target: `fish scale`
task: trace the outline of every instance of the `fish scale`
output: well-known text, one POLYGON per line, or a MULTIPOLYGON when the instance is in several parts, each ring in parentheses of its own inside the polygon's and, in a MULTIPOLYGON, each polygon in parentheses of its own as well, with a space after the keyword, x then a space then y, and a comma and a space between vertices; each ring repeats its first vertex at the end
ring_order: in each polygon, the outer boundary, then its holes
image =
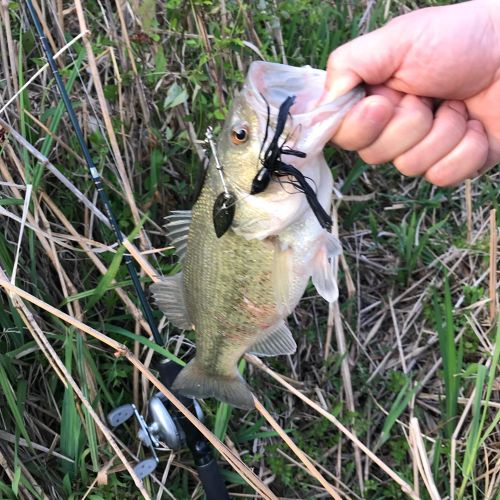
MULTIPOLYGON (((244 351, 255 341, 256 331, 255 318, 246 312, 244 299, 264 308, 273 303, 270 277, 273 259, 272 248, 269 243, 257 241, 247 241, 230 230, 219 240, 211 229, 212 207, 217 195, 208 183, 194 208, 190 234, 198 235, 195 245, 189 244, 184 266, 185 297, 189 313, 200 334, 197 338, 197 347, 200 354, 200 361, 210 372, 226 376, 230 374, 226 365, 233 369, 234 364, 241 355, 240 350, 244 351), (228 362, 220 363, 221 358, 228 362)), ((268 319, 271 324, 276 315, 275 309, 268 319)))

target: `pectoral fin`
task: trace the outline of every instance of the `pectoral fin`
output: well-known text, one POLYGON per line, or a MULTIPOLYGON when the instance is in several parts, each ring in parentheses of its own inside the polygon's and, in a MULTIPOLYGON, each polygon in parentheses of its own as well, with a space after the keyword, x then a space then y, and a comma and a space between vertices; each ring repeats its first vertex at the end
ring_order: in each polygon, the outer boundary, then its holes
POLYGON ((251 354, 259 356, 273 356, 293 354, 296 350, 297 347, 290 331, 284 321, 280 321, 278 324, 270 328, 265 336, 254 344, 248 351, 251 354))
POLYGON ((159 308, 176 327, 189 330, 193 329, 193 324, 189 317, 185 304, 183 289, 183 273, 181 272, 173 276, 165 277, 160 281, 151 285, 150 289, 159 308))
POLYGON ((338 296, 338 288, 336 280, 334 276, 333 265, 329 260, 341 254, 341 246, 339 240, 330 233, 325 231, 325 236, 317 251, 313 261, 312 281, 318 292, 323 298, 329 302, 333 302, 337 300, 338 296))

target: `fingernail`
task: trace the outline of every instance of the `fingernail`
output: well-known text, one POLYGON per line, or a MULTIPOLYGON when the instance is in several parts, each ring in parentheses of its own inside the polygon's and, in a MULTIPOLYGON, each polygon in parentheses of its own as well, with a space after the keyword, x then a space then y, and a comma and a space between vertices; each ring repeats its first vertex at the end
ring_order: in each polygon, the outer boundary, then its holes
POLYGON ((345 73, 331 79, 331 84, 327 83, 325 90, 322 97, 319 102, 323 103, 330 102, 339 97, 345 94, 359 83, 359 79, 349 74, 345 74, 345 73))

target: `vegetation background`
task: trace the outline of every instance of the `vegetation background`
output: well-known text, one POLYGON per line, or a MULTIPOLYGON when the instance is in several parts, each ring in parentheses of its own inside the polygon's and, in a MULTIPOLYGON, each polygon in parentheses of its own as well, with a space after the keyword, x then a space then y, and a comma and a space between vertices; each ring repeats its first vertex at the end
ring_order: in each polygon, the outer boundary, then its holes
MULTIPOLYGON (((295 356, 267 360, 267 373, 250 361, 245 374, 260 401, 280 426, 273 429, 264 411, 242 412, 211 400, 204 402, 205 423, 260 479, 277 497, 296 498, 328 498, 328 482, 340 498, 498 498, 500 485, 500 409, 498 301, 498 169, 454 189, 435 188, 421 179, 405 178, 390 166, 370 167, 351 154, 331 149, 326 152, 338 189, 333 211, 345 252, 339 264, 340 302, 331 308, 310 288, 289 321, 299 347, 295 356), (283 440, 285 435, 304 453, 298 457, 283 440), (268 374, 283 374, 289 388, 268 374), (322 416, 308 402, 307 397, 324 411, 322 416), (353 444, 356 435, 369 452, 353 444), (402 492, 402 480, 414 491, 402 492), (339 421, 353 434, 342 432, 339 421)), ((0 499, 15 498, 199 498, 203 495, 188 451, 160 451, 161 465, 139 490, 111 444, 117 445, 131 463, 150 453, 140 447, 133 424, 111 431, 99 427, 112 407, 133 401, 144 414, 154 390, 143 370, 117 354, 111 340, 123 343, 149 368, 153 351, 185 359, 192 355, 194 336, 171 328, 155 310, 166 341, 166 351, 151 344, 123 259, 124 248, 116 246, 112 233, 98 221, 94 207, 96 193, 48 68, 25 88, 24 84, 46 63, 23 2, 0 2, 1 94, 0 221, 0 499), (104 342, 67 323, 62 312, 104 334, 104 342), (35 305, 7 284, 13 275, 16 286, 42 301, 35 305)), ((161 225, 171 209, 189 209, 202 174, 204 133, 208 125, 219 128, 252 60, 259 59, 324 68, 331 49, 412 9, 450 2, 401 0, 317 1, 307 0, 190 0, 82 0, 34 0, 54 52, 65 47, 57 62, 120 225, 155 269, 169 275, 178 269, 161 225)), ((256 498, 240 467, 234 470, 220 457, 232 498, 256 498)), ((146 289, 151 279, 144 264, 141 272, 146 289)))

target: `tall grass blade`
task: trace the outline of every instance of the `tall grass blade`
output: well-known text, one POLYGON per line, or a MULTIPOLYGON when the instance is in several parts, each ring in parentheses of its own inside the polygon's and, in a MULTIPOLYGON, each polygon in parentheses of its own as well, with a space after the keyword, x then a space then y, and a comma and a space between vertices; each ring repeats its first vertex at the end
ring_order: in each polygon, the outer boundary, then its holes
POLYGON ((481 434, 483 428, 489 411, 488 405, 484 404, 482 412, 481 411, 481 401, 483 398, 486 403, 490 402, 491 395, 496 378, 500 360, 500 315, 497 316, 497 326, 494 351, 491 360, 490 365, 488 370, 484 365, 478 365, 478 370, 475 387, 475 394, 472 411, 473 415, 470 432, 468 438, 462 466, 463 479, 459 490, 457 494, 457 498, 463 498, 467 485, 473 474, 474 469, 479 451, 486 438, 493 432, 499 429, 496 427, 500 419, 500 411, 497 411, 493 421, 483 434, 481 434), (486 392, 483 397, 484 385, 487 376, 486 392))
POLYGON ((411 380, 407 380, 405 384, 396 397, 392 404, 388 414, 385 419, 382 431, 375 446, 375 452, 388 440, 392 429, 397 420, 406 408, 409 402, 420 386, 416 385, 411 389, 411 380))
MULTIPOLYGON (((72 389, 69 385, 65 388, 63 399, 60 432, 60 441, 61 453, 75 461, 71 463, 65 460, 60 460, 60 466, 63 472, 73 477, 78 473, 80 460, 80 440, 82 425, 76 408, 75 397, 72 389)), ((67 334, 65 345, 65 365, 69 372, 72 373, 73 344, 74 338, 74 332, 72 328, 66 328, 67 334)))
POLYGON ((8 360, 5 356, 0 354, 0 388, 4 397, 5 397, 7 404, 16 425, 16 429, 28 443, 31 447, 31 442, 22 414, 22 409, 18 403, 16 396, 4 365, 8 360))
POLYGON ((453 320, 453 309, 451 301, 451 294, 447 276, 444 281, 444 302, 441 306, 436 290, 433 290, 433 299, 435 326, 438 334, 440 352, 443 364, 443 376, 445 388, 445 423, 444 427, 446 437, 450 439, 456 426, 459 383, 459 377, 460 355, 456 348, 454 335, 455 331, 453 320))
MULTIPOLYGON (((98 401, 92 401, 87 380, 88 376, 87 369, 90 369, 85 361, 88 359, 88 348, 81 335, 76 335, 76 360, 79 376, 81 389, 86 399, 90 400, 95 405, 98 401)), ((99 471, 99 455, 97 433, 94 420, 84 406, 83 413, 85 418, 86 428, 86 435, 94 472, 99 471)), ((95 379, 94 373, 92 376, 95 379)))

